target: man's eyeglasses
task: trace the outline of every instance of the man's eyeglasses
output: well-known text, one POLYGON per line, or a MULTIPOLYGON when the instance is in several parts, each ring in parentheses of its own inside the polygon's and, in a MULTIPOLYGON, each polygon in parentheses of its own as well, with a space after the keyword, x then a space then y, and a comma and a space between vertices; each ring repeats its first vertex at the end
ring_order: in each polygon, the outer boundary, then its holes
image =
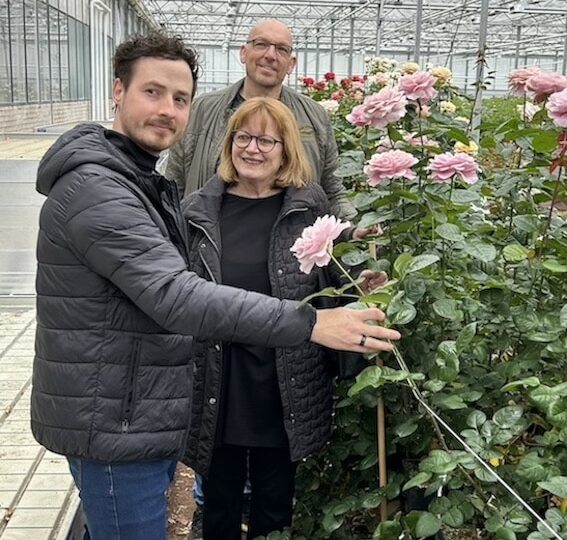
POLYGON ((238 130, 233 132, 232 139, 234 144, 239 148, 244 149, 248 147, 252 140, 256 140, 256 145, 259 151, 265 153, 272 151, 277 143, 282 144, 282 142, 268 135, 264 135, 254 136, 243 130, 238 130))
POLYGON ((290 57, 293 50, 292 47, 284 44, 271 42, 261 39, 251 39, 246 42, 247 44, 251 44, 254 50, 260 52, 265 52, 273 45, 278 56, 286 58, 290 57))

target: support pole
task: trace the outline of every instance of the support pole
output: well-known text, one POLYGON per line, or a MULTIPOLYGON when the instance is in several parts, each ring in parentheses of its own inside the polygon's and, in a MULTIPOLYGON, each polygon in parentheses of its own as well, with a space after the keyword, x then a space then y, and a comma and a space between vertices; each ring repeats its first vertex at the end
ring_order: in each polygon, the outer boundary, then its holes
POLYGON ((331 24, 332 24, 331 28, 330 39, 330 71, 334 73, 334 65, 335 51, 334 53, 335 47, 335 20, 331 18, 331 24))
POLYGON ((516 41, 515 58, 514 65, 515 69, 518 69, 519 65, 520 51, 521 29, 522 29, 521 24, 518 24, 517 28, 516 29, 516 41))
POLYGON ((353 67, 354 45, 354 25, 355 21, 354 14, 354 8, 351 7, 350 22, 350 38, 349 43, 348 66, 348 75, 351 76, 353 75, 353 67))
POLYGON ((471 132, 474 138, 478 138, 482 111, 482 99, 483 97, 482 84, 484 76, 484 70, 486 58, 486 50, 487 34, 488 18, 489 0, 482 0, 480 17, 479 40, 479 46, 477 58, 476 85, 476 91, 472 119, 471 132))
POLYGON ((384 2, 386 0, 379 0, 377 8, 376 32, 375 51, 375 56, 378 57, 380 56, 381 48, 382 23, 382 14, 384 2))
POLYGON ((320 41, 319 28, 316 28, 316 47, 315 68, 315 80, 319 80, 320 62, 320 41))
POLYGON ((422 24, 423 0, 417 0, 416 11, 416 23, 415 32, 414 55, 414 62, 419 63, 420 61, 421 36, 422 24))

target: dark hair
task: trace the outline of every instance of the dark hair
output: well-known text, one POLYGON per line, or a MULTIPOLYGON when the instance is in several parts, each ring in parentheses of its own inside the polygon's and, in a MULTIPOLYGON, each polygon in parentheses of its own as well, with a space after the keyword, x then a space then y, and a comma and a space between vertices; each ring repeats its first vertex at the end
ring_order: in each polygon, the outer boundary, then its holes
POLYGON ((114 76, 122 81, 125 88, 129 86, 131 79, 133 66, 138 59, 145 57, 154 57, 172 60, 184 60, 189 66, 193 79, 193 97, 196 91, 196 85, 200 70, 197 52, 191 47, 185 44, 181 36, 171 36, 161 31, 153 31, 146 35, 135 35, 119 45, 116 49, 113 59, 114 76))

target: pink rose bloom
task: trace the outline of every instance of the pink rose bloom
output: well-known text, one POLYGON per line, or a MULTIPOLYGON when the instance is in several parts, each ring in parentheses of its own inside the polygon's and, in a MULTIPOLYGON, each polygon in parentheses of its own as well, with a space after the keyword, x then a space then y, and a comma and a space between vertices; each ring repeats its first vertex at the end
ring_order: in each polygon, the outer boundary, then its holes
POLYGON ((324 74, 324 79, 328 81, 334 81, 336 78, 336 76, 334 72, 328 72, 324 74))
POLYGON ((368 184, 373 187, 379 184, 384 180, 394 178, 401 178, 412 179, 416 177, 415 172, 410 168, 419 161, 411 154, 401 150, 390 150, 385 152, 379 152, 373 155, 364 169, 364 173, 369 176, 368 184))
POLYGON ((331 96, 331 99, 336 101, 340 101, 344 96, 345 94, 343 90, 338 90, 334 92, 333 92, 331 96))
POLYGON ((550 117, 557 126, 562 127, 567 127, 567 89, 565 89, 560 92, 555 93, 550 96, 546 106, 550 117))
POLYGON ((415 101, 419 100, 424 102, 428 101, 437 95, 437 90, 435 90, 434 86, 437 80, 434 76, 426 72, 421 71, 413 74, 405 75, 400 79, 399 86, 408 99, 415 101))
POLYGON ((358 105, 353 108, 350 114, 346 115, 346 120, 352 124, 358 127, 363 127, 371 125, 369 119, 366 114, 364 105, 358 105))
POLYGON ((425 136, 426 135, 419 136, 419 134, 411 133, 407 133, 409 134, 404 135, 404 142, 413 146, 420 146, 422 145, 428 147, 439 148, 440 146, 438 142, 425 136))
POLYGON ((365 87, 365 83, 361 81, 353 81, 352 85, 352 89, 359 89, 363 90, 365 87))
POLYGON ((384 128, 389 124, 402 118, 406 113, 407 98, 396 88, 383 88, 378 93, 368 96, 363 103, 365 114, 371 126, 378 128, 384 128))
POLYGON ((512 93, 519 95, 523 95, 527 92, 526 85, 527 81, 533 76, 541 73, 541 69, 537 66, 532 66, 526 68, 516 69, 511 71, 508 76, 508 85, 512 93))
POLYGON ((308 275, 315 265, 322 267, 327 265, 330 261, 333 248, 333 241, 346 229, 350 227, 350 223, 338 220, 333 216, 326 215, 317 218, 314 224, 305 228, 290 250, 300 262, 300 270, 308 275))
POLYGON ((361 90, 356 90, 350 94, 351 99, 352 99, 356 101, 363 101, 364 99, 364 92, 361 90))
POLYGON ((427 105, 421 105, 421 106, 418 110, 419 115, 421 119, 427 118, 432 115, 431 114, 430 107, 427 105))
POLYGON ((478 180, 477 172, 481 171, 474 159, 469 155, 465 153, 446 153, 435 156, 429 167, 431 174, 431 179, 442 183, 449 182, 452 177, 459 176, 466 182, 470 184, 475 184, 478 180))
POLYGON ((546 73, 542 72, 534 75, 527 80, 526 87, 527 90, 534 93, 534 103, 538 103, 543 101, 550 95, 554 93, 559 92, 567 88, 567 77, 564 76, 558 73, 546 73))

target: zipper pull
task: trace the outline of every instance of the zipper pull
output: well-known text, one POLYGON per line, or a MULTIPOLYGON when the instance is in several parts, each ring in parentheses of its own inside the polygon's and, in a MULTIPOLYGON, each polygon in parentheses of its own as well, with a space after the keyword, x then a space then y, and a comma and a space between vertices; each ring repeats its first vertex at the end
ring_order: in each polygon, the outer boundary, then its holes
POLYGON ((129 429, 129 422, 127 419, 123 419, 122 423, 122 427, 121 432, 124 433, 128 433, 129 429))

